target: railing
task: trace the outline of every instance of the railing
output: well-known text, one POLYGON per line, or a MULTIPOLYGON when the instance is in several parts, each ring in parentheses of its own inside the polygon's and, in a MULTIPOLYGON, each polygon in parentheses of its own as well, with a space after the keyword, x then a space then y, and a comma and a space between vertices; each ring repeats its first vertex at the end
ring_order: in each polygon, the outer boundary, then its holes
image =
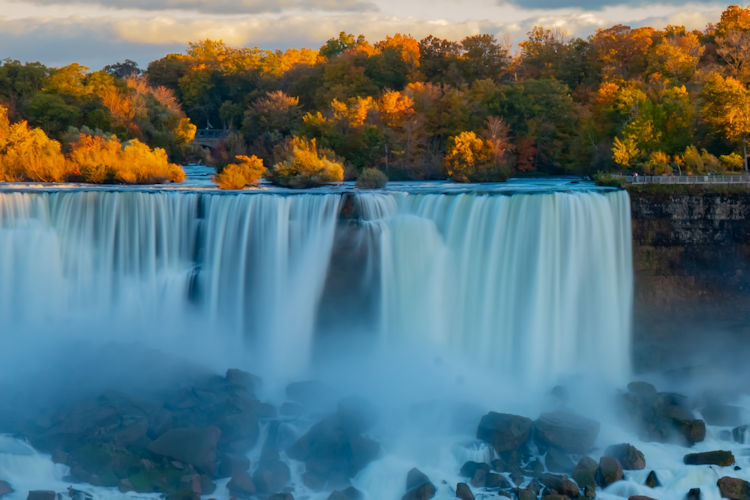
POLYGON ((632 176, 626 175, 620 176, 635 184, 727 184, 750 183, 750 175, 746 174, 740 175, 694 175, 688 176, 684 175, 652 176, 632 176))
POLYGON ((217 139, 226 137, 229 133, 223 129, 197 129, 195 138, 200 139, 217 139))

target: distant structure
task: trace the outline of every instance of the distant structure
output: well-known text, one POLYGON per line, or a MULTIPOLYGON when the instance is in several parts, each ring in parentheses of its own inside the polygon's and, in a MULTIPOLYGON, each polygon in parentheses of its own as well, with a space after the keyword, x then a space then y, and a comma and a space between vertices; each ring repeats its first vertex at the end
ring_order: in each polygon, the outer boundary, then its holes
POLYGON ((219 146, 219 144, 225 141, 229 134, 229 130, 221 129, 205 128, 207 129, 198 129, 193 142, 199 146, 214 150, 219 146))

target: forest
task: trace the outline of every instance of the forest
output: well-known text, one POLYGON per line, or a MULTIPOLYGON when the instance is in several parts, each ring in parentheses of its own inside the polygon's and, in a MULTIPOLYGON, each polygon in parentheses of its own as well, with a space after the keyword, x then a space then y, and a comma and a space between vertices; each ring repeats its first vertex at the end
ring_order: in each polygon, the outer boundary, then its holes
POLYGON ((535 26, 515 48, 486 33, 456 41, 396 34, 376 42, 343 32, 316 50, 306 48, 270 51, 256 48, 234 48, 214 39, 190 43, 184 54, 168 54, 142 68, 129 59, 95 71, 76 63, 60 68, 5 58, 0 68, 0 180, 81 180, 87 182, 128 182, 180 181, 175 164, 199 161, 228 170, 223 177, 233 187, 254 183, 263 175, 272 182, 299 187, 357 177, 400 179, 451 179, 457 181, 489 181, 527 175, 591 175, 597 172, 639 173, 652 175, 730 173, 747 170, 747 146, 750 133, 750 9, 730 5, 716 22, 699 31, 671 25, 661 29, 618 25, 598 30, 587 38, 570 38, 558 31, 535 26), (222 141, 210 151, 192 142, 198 129, 220 129, 222 141), (43 154, 60 164, 52 174, 24 168, 23 164, 43 154), (122 172, 134 161, 150 165, 142 172, 122 172))

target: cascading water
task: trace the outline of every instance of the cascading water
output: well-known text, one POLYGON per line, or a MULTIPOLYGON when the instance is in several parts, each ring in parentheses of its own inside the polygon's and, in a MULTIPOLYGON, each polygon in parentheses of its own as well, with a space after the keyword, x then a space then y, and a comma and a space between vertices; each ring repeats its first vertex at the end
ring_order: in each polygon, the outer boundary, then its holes
MULTIPOLYGON (((235 193, 165 190, 0 191, 0 192, 0 314, 4 325, 0 353, 0 371, 23 344, 33 351, 50 339, 127 343, 152 347, 222 370, 235 365, 282 382, 306 375, 324 338, 335 346, 334 356, 355 358, 353 371, 330 370, 346 390, 377 377, 378 390, 422 395, 422 380, 381 364, 383 359, 423 369, 412 354, 425 347, 429 364, 443 356, 462 366, 456 372, 430 365, 423 376, 455 394, 471 389, 458 380, 472 364, 489 376, 476 387, 496 397, 497 378, 536 391, 569 374, 582 370, 617 383, 628 377, 632 283, 628 193, 584 189, 510 195, 493 193, 324 192, 311 194, 235 193), (356 199, 354 213, 345 214, 351 195, 356 199), (366 337, 367 343, 344 343, 349 337, 366 337)), ((396 431, 390 454, 363 472, 354 483, 374 498, 399 498, 404 486, 388 480, 419 463, 454 477, 459 466, 450 452, 451 433, 438 440, 417 436, 413 442, 396 431), (406 449, 425 438, 441 449, 424 448, 417 459, 406 449), (426 464, 430 455, 439 456, 439 464, 426 464)), ((63 473, 34 451, 6 452, 0 435, 0 474, 32 487, 28 473, 17 472, 15 463, 36 464, 40 475, 55 475, 48 487, 63 487, 63 473)), ((320 352, 321 366, 332 360, 320 352)), ((313 365, 324 378, 324 367, 313 365)), ((328 497, 310 493, 312 499, 328 497)))
MULTIPOLYGON (((153 338, 155 330, 171 331, 186 325, 183 317, 198 314, 201 326, 214 331, 212 342, 248 346, 281 375, 292 367, 303 367, 311 354, 316 314, 330 262, 341 196, 337 194, 276 195, 272 194, 229 195, 165 192, 106 192, 0 193, 0 313, 20 326, 42 321, 137 322, 136 329, 153 338)), ((387 344, 409 340, 445 347, 521 381, 537 386, 584 365, 618 382, 627 377, 632 286, 627 193, 623 192, 561 192, 510 196, 467 194, 361 194, 357 196, 365 227, 376 234, 364 251, 377 262, 369 267, 368 286, 380 289, 376 329, 387 344)))

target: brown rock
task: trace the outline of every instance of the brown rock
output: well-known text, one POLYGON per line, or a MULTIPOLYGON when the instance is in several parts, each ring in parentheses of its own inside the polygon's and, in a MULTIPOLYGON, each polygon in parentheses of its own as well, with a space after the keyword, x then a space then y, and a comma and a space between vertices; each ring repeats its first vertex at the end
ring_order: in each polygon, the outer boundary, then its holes
POLYGON ((716 451, 698 453, 693 453, 685 455, 683 460, 686 465, 707 465, 730 466, 735 463, 735 459, 731 451, 718 450, 716 451))
POLYGON ((490 412, 481 419, 477 432, 477 438, 493 446, 498 453, 517 449, 529 439, 532 427, 532 421, 525 417, 509 414, 490 412))
POLYGON ((458 483, 456 487, 456 498, 463 500, 474 500, 475 498, 469 486, 465 483, 458 483))
POLYGON ((216 457, 216 448, 221 432, 217 427, 196 428, 177 428, 168 430, 147 447, 153 453, 175 459, 194 466, 198 471, 213 474, 215 469, 216 457))
POLYGON ((658 500, 651 497, 639 495, 629 496, 628 500, 658 500))
POLYGON ((231 494, 241 498, 248 497, 256 493, 256 488, 251 476, 247 471, 235 471, 227 485, 227 487, 231 494))
POLYGON ((406 487, 407 491, 402 498, 402 500, 427 500, 433 497, 436 493, 436 489, 426 474, 415 468, 413 468, 407 473, 406 487))
POLYGON ((572 498, 577 498, 579 495, 579 488, 577 484, 569 479, 568 476, 552 474, 543 474, 540 479, 543 485, 557 493, 572 498))
POLYGON ((591 458, 584 456, 579 461, 572 475, 573 481, 574 479, 580 488, 589 488, 591 492, 595 492, 596 484, 596 473, 598 466, 597 462, 591 458))
POLYGON ((741 479, 726 476, 719 479, 717 482, 722 498, 727 498, 731 500, 750 500, 750 483, 741 479))
POLYGON ((615 482, 621 480, 624 476, 621 465, 617 459, 612 457, 602 456, 600 460, 596 473, 596 481, 598 485, 604 488, 615 482))
POLYGON ((652 470, 648 475, 646 479, 644 484, 649 487, 651 488, 655 488, 661 486, 661 484, 656 473, 652 470))
POLYGON ((561 412, 543 413, 534 423, 535 438, 540 445, 551 446, 573 453, 584 453, 593 447, 599 432, 600 424, 595 421, 576 414, 561 412))
POLYGON ((537 494, 527 488, 523 489, 518 489, 517 494, 518 500, 536 500, 537 498, 537 494))
POLYGON ((646 464, 645 458, 643 453, 632 445, 625 443, 621 444, 615 445, 606 448, 604 455, 616 458, 620 463, 624 470, 640 470, 645 468, 646 464))

